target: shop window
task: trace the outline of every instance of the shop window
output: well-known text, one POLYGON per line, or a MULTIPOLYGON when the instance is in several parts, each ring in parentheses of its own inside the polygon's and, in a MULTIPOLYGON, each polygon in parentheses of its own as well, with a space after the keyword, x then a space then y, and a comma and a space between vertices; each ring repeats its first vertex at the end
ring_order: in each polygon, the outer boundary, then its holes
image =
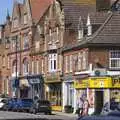
POLYGON ((112 69, 120 69, 120 50, 110 50, 109 55, 109 68, 112 69))

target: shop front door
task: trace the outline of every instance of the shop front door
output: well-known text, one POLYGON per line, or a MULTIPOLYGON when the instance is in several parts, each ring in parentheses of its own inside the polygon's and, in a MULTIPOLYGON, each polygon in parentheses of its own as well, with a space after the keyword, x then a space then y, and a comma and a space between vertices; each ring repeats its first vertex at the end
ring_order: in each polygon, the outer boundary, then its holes
POLYGON ((100 114, 101 111, 103 106, 103 90, 95 90, 95 112, 96 114, 100 114))

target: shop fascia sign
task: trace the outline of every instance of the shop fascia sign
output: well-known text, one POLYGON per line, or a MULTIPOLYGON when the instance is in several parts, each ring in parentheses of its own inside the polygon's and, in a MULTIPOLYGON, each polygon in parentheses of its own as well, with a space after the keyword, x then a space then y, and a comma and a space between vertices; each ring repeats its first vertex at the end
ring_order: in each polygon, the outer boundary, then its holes
POLYGON ((120 76, 113 76, 112 79, 112 88, 120 88, 120 76))
POLYGON ((78 89, 79 88, 87 88, 89 83, 89 79, 83 79, 81 80, 75 80, 74 83, 74 88, 78 89))
POLYGON ((107 72, 105 68, 94 68, 94 72, 93 76, 106 76, 107 74, 107 72))
POLYGON ((111 86, 111 77, 91 77, 89 80, 89 88, 110 88, 111 86))
POLYGON ((74 86, 76 89, 80 88, 78 89, 83 88, 111 88, 111 77, 90 77, 85 79, 79 80, 75 80, 74 82, 74 86))
POLYGON ((33 84, 35 84, 40 83, 40 79, 36 78, 32 78, 34 79, 30 79, 30 83, 33 84))

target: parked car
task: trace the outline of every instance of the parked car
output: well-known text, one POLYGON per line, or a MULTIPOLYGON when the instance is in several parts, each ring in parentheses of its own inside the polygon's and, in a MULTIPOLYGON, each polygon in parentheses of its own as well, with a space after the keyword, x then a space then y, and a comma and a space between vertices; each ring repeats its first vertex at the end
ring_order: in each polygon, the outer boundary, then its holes
POLYGON ((3 110, 5 103, 6 105, 7 99, 7 98, 0 98, 0 110, 3 110))
POLYGON ((25 111, 29 112, 29 111, 33 104, 33 100, 32 99, 28 99, 24 98, 26 99, 19 99, 18 102, 19 100, 18 104, 18 108, 16 108, 20 111, 25 111))
POLYGON ((15 98, 9 98, 6 102, 6 103, 3 108, 3 110, 7 111, 11 110, 15 110, 14 109, 17 105, 17 100, 19 99, 15 98))
POLYGON ((9 99, 7 103, 4 107, 4 110, 19 111, 29 111, 29 110, 31 107, 33 103, 33 100, 31 99, 22 99, 18 98, 20 99, 16 98, 13 98, 9 99))
POLYGON ((30 112, 35 114, 38 113, 42 112, 43 113, 48 114, 52 114, 52 110, 50 102, 47 100, 36 100, 33 104, 30 110, 30 112))

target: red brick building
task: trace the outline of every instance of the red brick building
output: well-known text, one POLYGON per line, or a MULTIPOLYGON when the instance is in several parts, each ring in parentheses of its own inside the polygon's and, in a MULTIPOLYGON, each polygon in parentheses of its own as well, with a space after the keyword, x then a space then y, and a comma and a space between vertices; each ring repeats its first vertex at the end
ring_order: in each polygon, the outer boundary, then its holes
MULTIPOLYGON (((97 114, 98 113, 100 112, 102 107, 106 102, 110 102, 110 101, 113 97, 117 103, 120 99, 119 88, 120 87, 119 80, 119 44, 120 46, 119 39, 119 16, 118 9, 114 6, 112 6, 114 11, 108 12, 90 13, 89 14, 85 23, 83 18, 81 16, 79 19, 79 23, 77 24, 78 28, 78 33, 76 39, 73 36, 69 39, 67 39, 72 41, 76 40, 73 45, 69 40, 65 45, 63 49, 64 73, 64 85, 63 89, 64 93, 63 96, 67 96, 63 104, 64 105, 70 105, 74 107, 75 109, 77 106, 77 102, 80 97, 82 97, 86 96, 90 103, 90 108, 91 114, 94 110, 97 114), (72 38, 73 40, 70 39, 72 38), (73 98, 74 95, 74 100, 73 98)), ((66 36, 65 39, 66 41, 66 36)))
POLYGON ((0 94, 5 95, 10 95, 9 83, 10 81, 9 82, 10 72, 10 68, 9 59, 10 61, 8 54, 10 50, 10 37, 11 23, 9 13, 7 13, 6 20, 5 24, 0 26, 0 38, 1 36, 0 41, 0 60, 1 58, 0 63, 0 72, 1 70, 0 74, 1 78, 0 76, 1 83, 0 81, 0 94))

